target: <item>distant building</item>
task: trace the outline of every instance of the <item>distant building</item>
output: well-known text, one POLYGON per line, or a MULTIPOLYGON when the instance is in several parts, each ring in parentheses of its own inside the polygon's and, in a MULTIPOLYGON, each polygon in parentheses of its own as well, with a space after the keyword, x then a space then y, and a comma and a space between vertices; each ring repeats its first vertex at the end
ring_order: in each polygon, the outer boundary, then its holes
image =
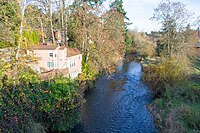
POLYGON ((31 55, 31 54, 37 57, 38 57, 38 62, 35 64, 31 64, 31 67, 41 73, 44 72, 54 70, 61 70, 68 69, 68 75, 73 78, 77 77, 80 72, 81 74, 82 60, 82 55, 79 50, 62 46, 54 46, 47 43, 46 45, 39 45, 35 47, 33 47, 29 50, 27 50, 27 54, 31 55))

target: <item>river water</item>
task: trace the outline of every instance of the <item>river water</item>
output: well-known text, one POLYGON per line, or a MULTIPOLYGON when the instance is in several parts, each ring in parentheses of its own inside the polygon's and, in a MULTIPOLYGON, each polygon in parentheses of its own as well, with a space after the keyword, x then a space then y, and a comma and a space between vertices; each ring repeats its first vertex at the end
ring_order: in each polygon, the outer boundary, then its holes
POLYGON ((83 106, 81 110, 81 121, 79 125, 75 127, 75 129, 71 132, 90 133, 156 133, 157 131, 154 125, 153 118, 151 114, 147 111, 146 105, 152 102, 152 96, 149 88, 144 85, 141 79, 141 65, 135 62, 131 62, 124 65, 123 64, 119 65, 118 69, 118 73, 114 74, 113 76, 109 78, 105 76, 101 78, 96 82, 95 86, 85 98, 87 101, 83 106))

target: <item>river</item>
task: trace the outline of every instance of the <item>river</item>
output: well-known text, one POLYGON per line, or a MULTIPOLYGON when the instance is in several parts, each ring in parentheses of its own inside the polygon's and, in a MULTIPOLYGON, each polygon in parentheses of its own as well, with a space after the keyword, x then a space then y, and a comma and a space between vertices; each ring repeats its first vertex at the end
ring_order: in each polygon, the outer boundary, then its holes
POLYGON ((73 129, 72 132, 83 133, 156 133, 157 131, 155 127, 152 115, 147 111, 146 105, 152 102, 152 97, 151 92, 148 87, 144 85, 141 79, 141 75, 142 73, 141 68, 141 64, 135 62, 131 62, 127 64, 121 64, 118 68, 118 72, 109 78, 105 76, 100 78, 96 83, 94 88, 85 97, 86 101, 81 110, 81 120, 80 124, 73 129))

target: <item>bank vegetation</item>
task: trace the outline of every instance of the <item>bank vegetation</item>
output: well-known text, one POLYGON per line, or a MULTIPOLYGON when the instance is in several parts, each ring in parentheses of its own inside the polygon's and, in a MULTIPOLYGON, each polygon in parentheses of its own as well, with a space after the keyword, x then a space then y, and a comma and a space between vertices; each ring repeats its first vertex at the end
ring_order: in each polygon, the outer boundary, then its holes
POLYGON ((191 22, 191 13, 186 9, 185 5, 180 2, 167 1, 159 3, 152 18, 156 20, 162 24, 162 30, 156 33, 160 37, 157 41, 156 53, 157 57, 153 59, 148 58, 146 62, 144 60, 143 75, 143 79, 150 87, 153 90, 155 99, 153 103, 147 107, 153 114, 155 118, 155 122, 160 132, 199 132, 200 130, 200 90, 200 83, 199 76, 200 78, 199 53, 199 49, 195 47, 199 40, 197 31, 190 28, 189 22, 191 22))

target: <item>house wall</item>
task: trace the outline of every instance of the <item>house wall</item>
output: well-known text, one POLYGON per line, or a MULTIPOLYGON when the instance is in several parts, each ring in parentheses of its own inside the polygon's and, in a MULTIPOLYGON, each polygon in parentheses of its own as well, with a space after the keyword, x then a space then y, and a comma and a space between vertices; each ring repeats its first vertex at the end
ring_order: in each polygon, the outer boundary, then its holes
POLYGON ((65 52, 67 52, 66 48, 62 50, 59 50, 59 47, 54 50, 34 50, 34 54, 41 59, 38 60, 39 67, 42 67, 48 70, 49 72, 49 70, 58 69, 64 69, 68 66, 65 65, 67 61, 66 55, 67 53, 65 52), (50 53, 52 53, 52 57, 51 58, 50 53))
POLYGON ((70 57, 67 57, 67 48, 61 49, 60 50, 58 46, 58 48, 54 50, 34 50, 34 54, 39 58, 37 66, 39 70, 39 68, 44 68, 48 70, 48 71, 56 69, 62 70, 68 68, 69 70, 69 74, 71 78, 73 78, 77 77, 80 72, 81 74, 82 62, 82 54, 75 55, 70 57), (54 66, 53 67, 49 67, 48 64, 48 62, 54 62, 54 66), (50 56, 49 53, 53 53, 53 57, 50 56), (56 62, 56 66, 55 64, 56 62))
POLYGON ((34 50, 34 54, 41 59, 38 60, 38 64, 40 64, 37 66, 44 68, 48 70, 51 70, 51 68, 48 68, 47 65, 47 61, 54 61, 52 60, 54 59, 49 57, 49 52, 51 51, 47 50, 34 50))
POLYGON ((81 74, 82 68, 82 54, 78 54, 80 55, 76 55, 74 56, 68 57, 68 62, 69 74, 71 78, 73 78, 77 77, 80 72, 81 74))
POLYGON ((58 69, 63 69, 67 68, 67 55, 66 57, 67 53, 67 48, 66 48, 62 50, 58 50, 58 59, 59 65, 58 69))

